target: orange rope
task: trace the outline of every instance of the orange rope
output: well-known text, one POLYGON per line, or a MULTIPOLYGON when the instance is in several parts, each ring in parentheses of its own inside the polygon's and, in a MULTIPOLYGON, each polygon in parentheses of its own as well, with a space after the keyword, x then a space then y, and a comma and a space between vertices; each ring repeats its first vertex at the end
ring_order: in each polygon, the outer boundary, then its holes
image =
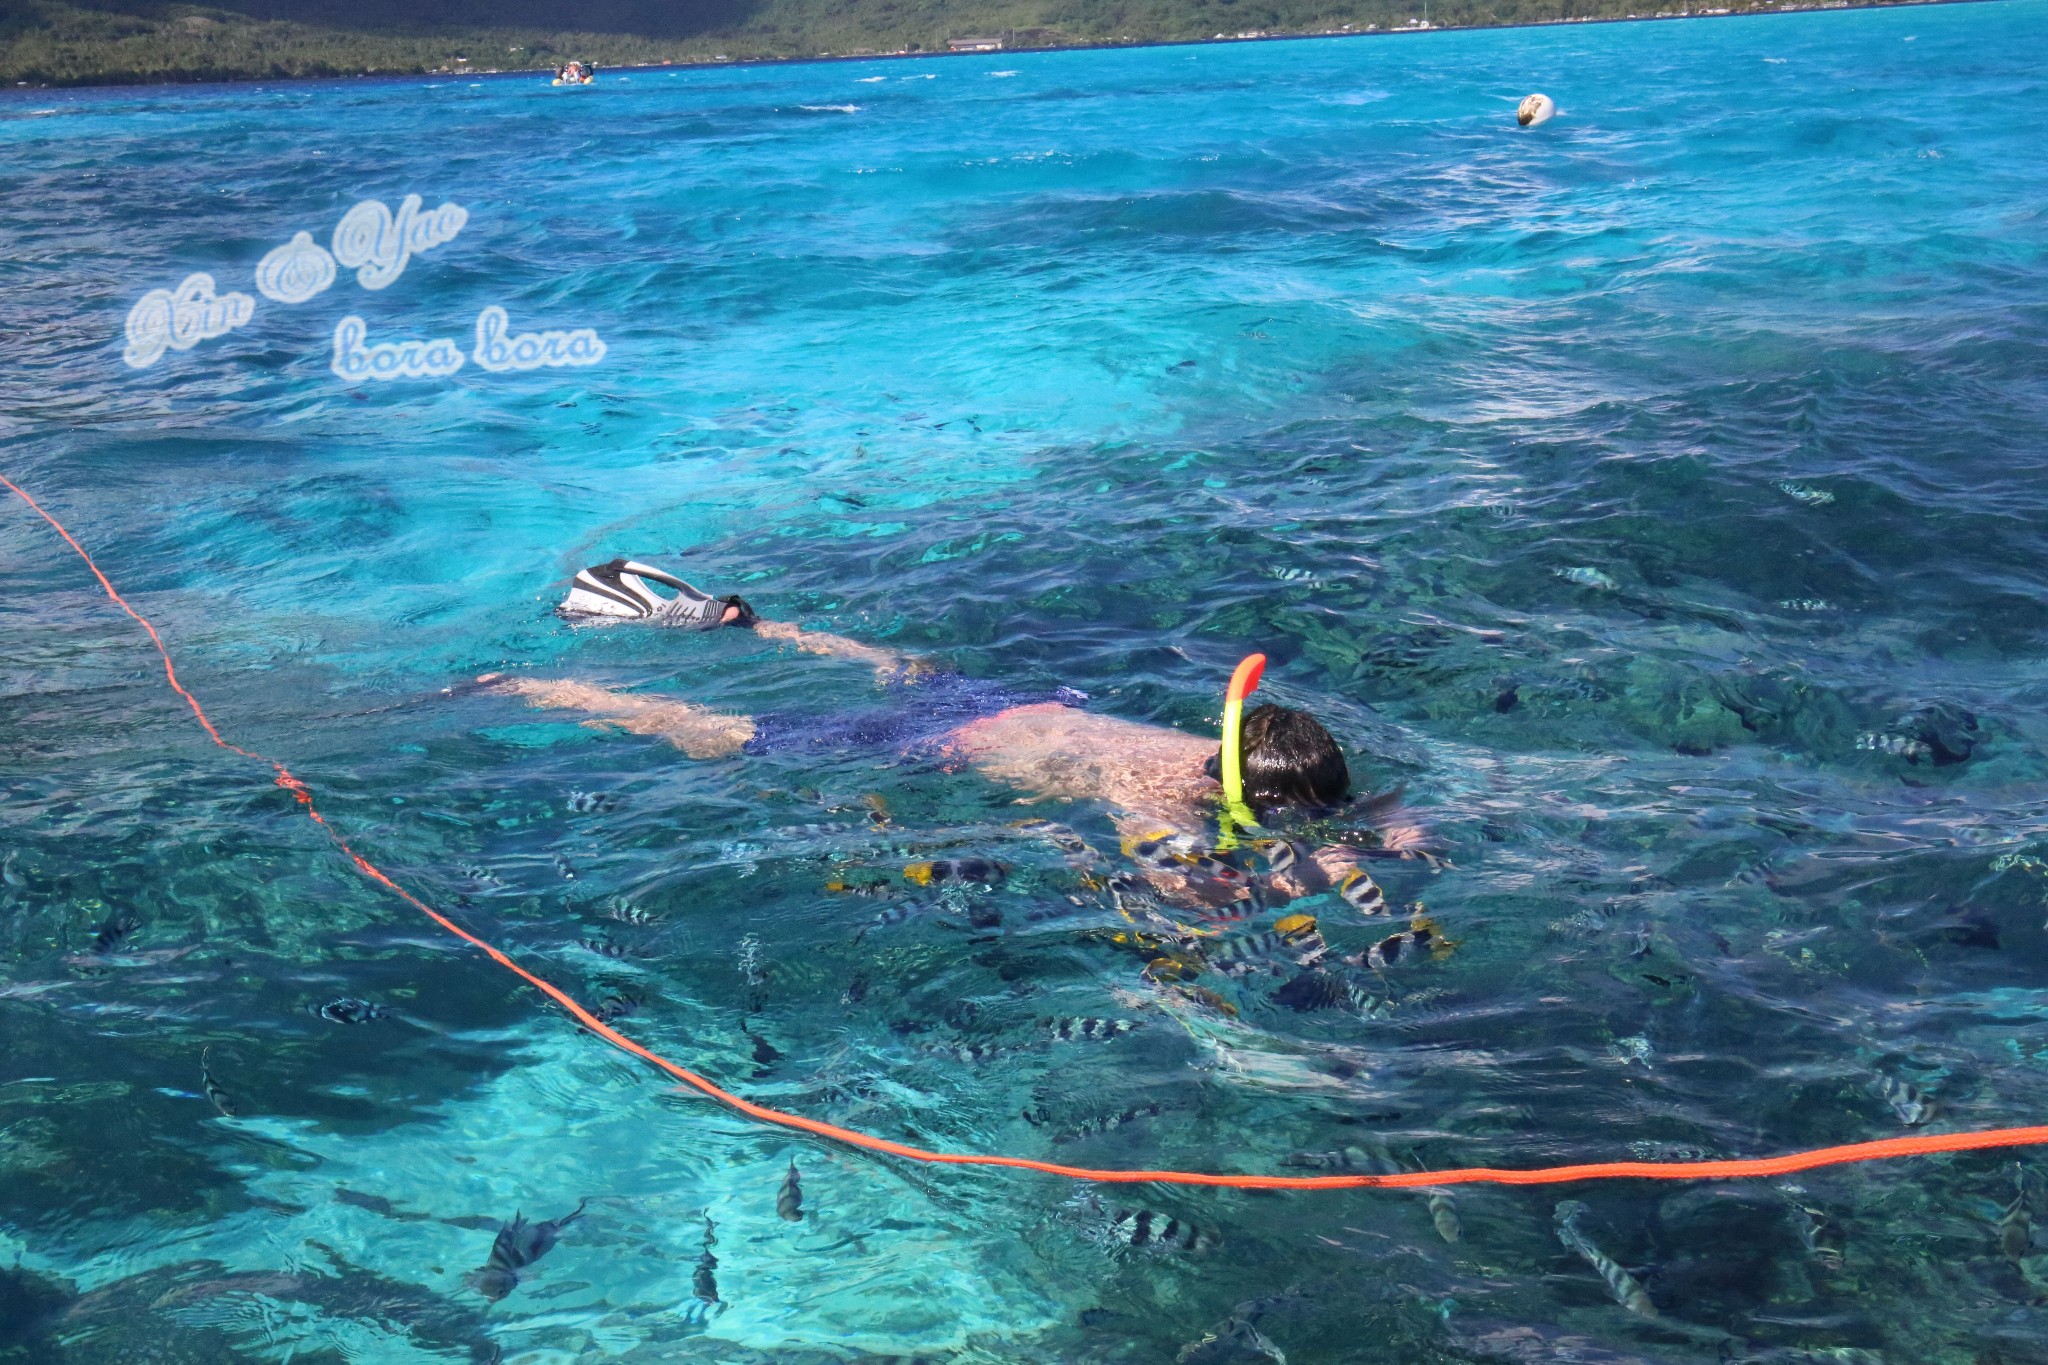
POLYGON ((276 770, 275 784, 289 791, 357 870, 561 1005, 577 1022, 615 1047, 648 1062, 701 1093, 761 1122, 807 1132, 858 1148, 927 1163, 1015 1168, 1100 1183, 1150 1183, 1274 1190, 1325 1190, 1359 1188, 1428 1188, 1470 1183, 1541 1185, 1611 1178, 1689 1179, 1779 1176, 1826 1166, 1927 1154, 2048 1144, 2048 1126, 1904 1136, 1754 1159, 1665 1163, 1607 1162, 1523 1170, 1471 1168, 1378 1175, 1358 1174, 1297 1177, 1148 1170, 1102 1170, 1015 1157, 931 1151, 755 1104, 722 1088, 612 1029, 560 988, 521 966, 504 952, 437 912, 352 848, 315 808, 310 790, 281 763, 235 745, 221 737, 196 698, 178 681, 170 655, 152 624, 123 599, 86 550, 63 525, 17 485, 0 474, 0 482, 47 522, 87 565, 109 598, 144 629, 162 658, 169 686, 184 699, 214 744, 276 770))

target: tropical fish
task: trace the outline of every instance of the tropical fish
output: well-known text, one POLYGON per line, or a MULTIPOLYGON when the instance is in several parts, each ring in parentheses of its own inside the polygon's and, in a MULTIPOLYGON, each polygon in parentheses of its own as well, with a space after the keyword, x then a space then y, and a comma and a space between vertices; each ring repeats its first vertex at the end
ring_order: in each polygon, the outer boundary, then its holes
POLYGON ((1299 864, 1303 855, 1302 847, 1292 840, 1281 838, 1255 840, 1252 846, 1266 861, 1268 874, 1273 875, 1284 875, 1294 870, 1299 864))
POLYGON ((566 801, 567 808, 573 813, 582 814, 609 812, 617 807, 617 799, 610 793, 571 790, 566 801))
POLYGON ((1810 598, 1783 599, 1776 603, 1778 608, 1785 611, 1815 613, 1833 611, 1833 605, 1824 599, 1810 598))
POLYGON ((1617 586, 1616 581, 1609 575, 1597 568, 1585 566, 1574 566, 1553 570, 1555 575, 1574 585, 1605 590, 1612 590, 1617 586))
POLYGON ((1872 1082, 1872 1089, 1888 1103, 1899 1120, 1908 1127, 1918 1127, 1930 1121, 1935 1115, 1936 1106, 1932 1099, 1909 1081, 1880 1072, 1872 1082))
POLYGON ((26 885, 26 879, 15 869, 20 850, 10 850, 4 859, 0 859, 0 883, 10 887, 20 888, 26 885))
POLYGON ((1210 850, 1202 848, 1191 835, 1173 830, 1162 830, 1125 839, 1122 846, 1126 856, 1146 867, 1206 879, 1237 890, 1248 886, 1250 879, 1244 871, 1210 850))
POLYGON ((1375 1017, 1384 1012, 1384 1003, 1367 991, 1334 972, 1312 966, 1280 986, 1272 995, 1273 1002, 1291 1010, 1304 1013, 1339 1007, 1349 1008, 1364 1017, 1375 1017))
POLYGON ((1446 1191, 1438 1188, 1430 1188, 1425 1191, 1426 1205, 1437 1233, 1446 1243, 1455 1244, 1461 1242, 1462 1228, 1452 1196, 1446 1191))
POLYGON ((467 864, 458 869, 462 878, 480 887, 502 887, 506 883, 487 868, 479 864, 467 864))
POLYGON ((563 1228, 584 1214, 585 1199, 570 1214, 556 1220, 528 1223, 520 1211, 509 1224, 503 1225, 497 1233, 485 1267, 477 1276, 476 1286, 493 1303, 507 1296, 518 1283, 517 1271, 535 1262, 554 1247, 563 1228))
POLYGON ((141 925, 140 919, 126 912, 115 912, 102 923, 94 934, 91 951, 102 956, 114 953, 141 925))
POLYGON ((640 1002, 629 996, 614 994, 603 999, 591 1013, 600 1021, 608 1024, 635 1012, 640 1002))
POLYGON ((738 943, 736 953, 736 964, 743 979, 749 987, 758 988, 765 982, 765 975, 760 954, 761 944, 757 936, 749 932, 742 936, 738 943))
POLYGON ((894 889, 888 882, 879 880, 841 880, 826 882, 824 889, 829 893, 876 899, 888 899, 894 894, 894 889))
POLYGON ((1347 1171, 1369 1171, 1377 1169, 1377 1164, 1371 1154, 1358 1147, 1346 1147, 1341 1149, 1326 1151, 1299 1151, 1290 1153, 1281 1159, 1282 1166, 1301 1169, 1347 1171))
POLYGON ((604 911, 606 918, 631 925, 642 926, 659 922, 659 918, 624 895, 614 895, 606 901, 604 911))
POLYGON ((1267 569, 1270 576, 1280 581, 1287 582, 1313 581, 1316 577, 1312 570, 1291 566, 1274 566, 1267 569))
POLYGON ((1317 930, 1313 916, 1298 914, 1284 917, 1267 930, 1232 937, 1204 945, 1204 956, 1210 965, 1227 976, 1241 977, 1264 961, 1282 957, 1298 966, 1313 964, 1327 952, 1328 944, 1317 930))
POLYGON ((564 880, 572 880, 576 878, 576 872, 573 866, 564 855, 558 853, 553 856, 553 863, 556 871, 564 880))
POLYGON ((916 885, 961 884, 999 885, 1006 879, 1008 868, 994 860, 977 857, 916 862, 906 865, 903 876, 916 885))
POLYGON ((1015 1051, 1015 1047, 989 1043, 952 1043, 927 1045, 924 1050, 934 1055, 947 1057, 969 1064, 977 1064, 1015 1051))
POLYGON ((776 1208, 779 1217, 790 1222, 800 1221, 804 1216, 802 1205, 802 1193, 797 1165, 792 1157, 786 1175, 777 1195, 776 1208))
MULTIPOLYGON (((1160 1115, 1165 1110, 1161 1104, 1155 1102, 1125 1108, 1121 1110, 1088 1116, 1061 1126, 1053 1135, 1053 1142, 1064 1144, 1115 1130, 1129 1123, 1160 1115)), ((1051 1121, 1051 1114, 1041 1105, 1037 1110, 1025 1109, 1021 1115, 1034 1126, 1047 1126, 1051 1121)))
POLYGON ((1426 949, 1434 959, 1441 960, 1456 948, 1456 942, 1442 937, 1435 924, 1418 906, 1409 929, 1389 936, 1370 946, 1362 956, 1363 964, 1375 971, 1381 971, 1403 960, 1414 960, 1426 949))
POLYGON ((1854 747, 1860 751, 1880 752, 1891 756, 1905 758, 1909 763, 1918 764, 1921 760, 1933 757, 1933 749, 1929 744, 1918 738, 1894 734, 1862 733, 1857 736, 1854 747))
POLYGON ((1835 494, 1831 492, 1790 481, 1780 481, 1774 486, 1781 492, 1797 501, 1810 506, 1823 506, 1835 502, 1835 494))
POLYGON ((719 1262, 710 1249, 716 1243, 715 1226, 707 1213, 701 1254, 696 1263, 693 1274, 693 1297, 708 1305, 722 1304, 719 1294, 714 1272, 719 1262))
POLYGON ((1109 1235, 1115 1241, 1135 1249, 1194 1252, 1212 1249, 1220 1241, 1215 1235, 1170 1216, 1147 1210, 1118 1209, 1111 1212, 1109 1235))
POLYGON ((2014 1168, 2015 1197, 2002 1209, 1996 1223, 2000 1251, 2008 1260, 2019 1262, 2032 1247, 2032 1227, 2024 1168, 2016 1162, 2014 1168))
POLYGON ((1843 1268, 1844 1256, 1839 1233, 1832 1219, 1825 1211, 1806 1202, 1804 1189, 1796 1184, 1778 1187, 1788 1200, 1788 1216, 1804 1250, 1825 1270, 1835 1273, 1843 1268))
POLYGON ((237 1116, 232 1099, 209 1070, 210 1047, 202 1049, 200 1075, 203 1092, 223 1117, 232 1118, 237 1116))
POLYGON ((1119 1018, 1069 1017, 1045 1019, 1044 1024, 1055 1041, 1101 1041, 1132 1031, 1142 1026, 1140 1021, 1119 1018))
POLYGON ((1578 1227, 1579 1218, 1588 1210, 1582 1201, 1568 1200, 1557 1204, 1555 1212, 1557 1233, 1561 1242, 1588 1262, 1602 1278, 1616 1302, 1629 1311, 1647 1318, 1657 1318, 1658 1311, 1640 1285, 1629 1272, 1588 1239, 1578 1227))
POLYGON ((890 906, 878 912, 873 919, 856 932, 853 942, 858 945, 870 931, 880 928, 893 927, 904 923, 916 916, 920 909, 919 905, 899 904, 890 906))
MULTIPOLYGON (((402 1209, 386 1196, 356 1191, 343 1186, 337 1186, 334 1191, 334 1202, 367 1210, 381 1217, 402 1222, 417 1222, 434 1221, 428 1214, 402 1209)), ((482 1219, 479 1226, 496 1228, 498 1220, 482 1219)))
POLYGON ((1176 994, 1196 1004, 1216 1011, 1228 1017, 1236 1018, 1240 1013, 1236 1005, 1215 991, 1196 985, 1176 984, 1168 987, 1176 994))
POLYGON ((1371 876, 1361 869, 1353 868, 1342 876, 1336 884, 1337 894, 1363 916, 1371 917, 1386 914, 1388 908, 1383 892, 1371 876))
POLYGON ((1211 1329, 1198 1340, 1183 1346, 1175 1356, 1176 1365, 1243 1365, 1248 1361, 1264 1358, 1282 1365, 1286 1365, 1287 1358, 1282 1350, 1259 1330, 1251 1315, 1239 1310, 1218 1326, 1211 1329))
POLYGON ((1012 827, 1024 836, 1041 840, 1048 843, 1071 859, 1085 858, 1091 861, 1101 856, 1084 838, 1068 826, 1043 819, 1031 819, 1015 823, 1012 827))
POLYGON ((1121 847, 1124 855, 1146 867, 1162 870, 1177 868, 1183 859, 1200 851, 1197 841, 1186 833, 1169 829, 1163 829, 1124 838, 1121 847))
POLYGON ((1639 1140, 1628 1143, 1629 1150, 1643 1161, 1696 1162, 1720 1159, 1718 1154, 1709 1149, 1694 1145, 1648 1140, 1639 1140))
POLYGON ((591 952, 607 957, 619 960, 637 959, 645 955, 638 949, 609 939, 592 937, 578 940, 580 946, 591 952))
POLYGON ((330 1022, 354 1025, 362 1024, 385 1017, 385 1012, 378 1006, 366 1001, 351 997, 342 997, 314 1007, 312 1012, 317 1016, 330 1022))

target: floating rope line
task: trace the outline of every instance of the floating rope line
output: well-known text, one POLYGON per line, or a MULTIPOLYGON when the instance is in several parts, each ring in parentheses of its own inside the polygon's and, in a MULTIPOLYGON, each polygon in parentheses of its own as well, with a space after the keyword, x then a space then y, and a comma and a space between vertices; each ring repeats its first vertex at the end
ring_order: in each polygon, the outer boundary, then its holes
POLYGON ((584 1027, 616 1048, 644 1060, 702 1094, 760 1122, 809 1133, 853 1147, 925 1163, 1024 1169, 1089 1182, 1129 1184, 1146 1183, 1275 1190, 1327 1190, 1365 1188, 1433 1188, 1460 1184, 1545 1185, 1620 1178, 1679 1180, 1781 1176, 1821 1167, 1929 1154, 2048 1144, 2048 1126, 1910 1135, 1760 1158, 1693 1162, 1606 1162, 1521 1170, 1478 1167, 1375 1175, 1361 1174, 1299 1177, 1158 1170, 1102 1170, 1015 1157, 927 1150, 753 1103, 619 1033, 562 990, 426 904, 353 848, 316 808, 310 789, 281 762, 231 743, 220 734, 195 696, 179 682, 171 656, 153 624, 126 601, 78 540, 60 522, 17 485, 0 474, 0 483, 43 519, 85 563, 112 602, 141 626, 162 658, 167 685, 183 699, 209 738, 219 747, 273 769, 275 785, 286 790, 358 871, 550 998, 584 1027))

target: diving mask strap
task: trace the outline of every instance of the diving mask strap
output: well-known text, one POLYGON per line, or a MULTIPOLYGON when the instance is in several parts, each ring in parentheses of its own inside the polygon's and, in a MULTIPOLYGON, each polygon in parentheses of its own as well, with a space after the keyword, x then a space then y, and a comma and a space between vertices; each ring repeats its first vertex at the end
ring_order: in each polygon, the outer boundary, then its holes
POLYGON ((1253 654, 1242 660, 1235 670, 1226 692, 1220 755, 1220 778, 1223 790, 1223 807, 1219 820, 1218 850, 1228 850, 1237 846, 1237 830, 1257 831, 1258 825, 1243 796, 1241 729, 1244 700, 1258 686, 1268 659, 1263 654, 1253 654))

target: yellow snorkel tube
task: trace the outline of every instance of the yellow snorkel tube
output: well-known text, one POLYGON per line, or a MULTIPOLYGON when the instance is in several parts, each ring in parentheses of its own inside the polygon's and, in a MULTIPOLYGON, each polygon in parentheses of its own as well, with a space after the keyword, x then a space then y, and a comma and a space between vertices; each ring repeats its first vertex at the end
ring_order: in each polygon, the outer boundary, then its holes
POLYGON ((1219 850, 1236 847, 1236 830, 1257 831, 1257 823, 1243 796, 1241 731, 1244 700, 1259 685, 1267 660, 1263 653, 1247 656, 1237 667, 1226 691, 1220 754, 1220 778, 1223 790, 1223 809, 1220 820, 1219 850))

